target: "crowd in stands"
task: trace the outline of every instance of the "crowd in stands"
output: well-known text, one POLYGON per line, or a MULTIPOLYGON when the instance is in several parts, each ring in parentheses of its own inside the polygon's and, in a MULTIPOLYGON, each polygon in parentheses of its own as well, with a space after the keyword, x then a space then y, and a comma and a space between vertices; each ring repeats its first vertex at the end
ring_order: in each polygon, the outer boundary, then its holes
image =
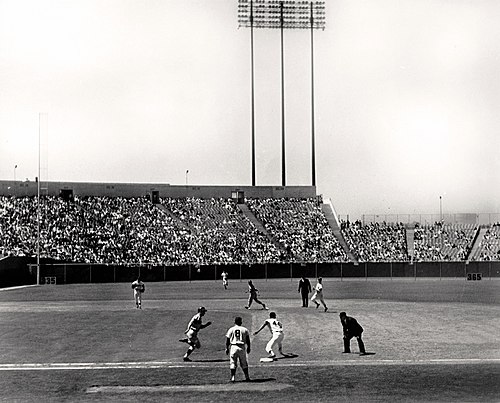
POLYGON ((163 206, 186 227, 190 228, 194 233, 191 250, 192 254, 191 261, 199 263, 237 263, 254 262, 259 263, 283 261, 286 257, 265 235, 260 232, 242 212, 232 199, 169 198, 160 200, 163 206))
POLYGON ((432 225, 422 225, 416 224, 414 232, 414 261, 462 261, 466 259, 471 251, 474 238, 478 230, 477 226, 473 224, 453 224, 437 222, 432 225))
POLYGON ((391 224, 377 222, 364 224, 359 220, 352 223, 348 221, 341 221, 341 232, 349 248, 353 253, 359 262, 377 262, 408 261, 406 234, 405 226, 401 223, 391 224))
MULTIPOLYGON (((100 197, 75 197, 71 202, 60 197, 44 196, 40 199, 40 223, 38 228, 38 205, 36 197, 12 197, 0 196, 0 256, 35 256, 38 248, 37 238, 38 230, 40 235, 40 257, 72 262, 108 264, 143 264, 164 265, 246 263, 327 262, 346 262, 350 260, 323 213, 321 199, 269 198, 244 200, 250 212, 243 211, 232 199, 164 198, 156 205, 146 198, 100 197)), ((472 257, 471 248, 480 231, 477 225, 450 224, 439 222, 432 225, 416 225, 413 231, 413 256, 408 255, 407 232, 404 224, 364 223, 358 220, 354 222, 344 221, 340 223, 340 232, 348 249, 359 262, 430 261, 500 260, 500 223, 494 224, 486 230, 472 257)))
POLYGON ((330 226, 321 208, 321 201, 316 198, 301 199, 291 198, 266 198, 264 199, 247 199, 246 203, 255 216, 261 221, 268 232, 281 246, 294 261, 329 262, 345 262, 349 260, 330 226))
POLYGON ((493 260, 500 261, 500 222, 492 224, 489 228, 487 228, 481 240, 480 241, 479 246, 476 252, 472 258, 472 260, 481 261, 489 261, 493 260))
MULTIPOLYGON (((167 265, 190 264, 282 262, 286 257, 265 235, 261 234, 237 208, 233 201, 221 199, 163 199, 164 207, 153 205, 147 198, 99 197, 75 197, 74 202, 66 202, 62 198, 45 196, 41 198, 40 256, 65 261, 111 264, 162 264, 167 265)), ((37 250, 37 200, 33 197, 18 198, 2 197, 0 201, 0 256, 34 256, 37 250)))

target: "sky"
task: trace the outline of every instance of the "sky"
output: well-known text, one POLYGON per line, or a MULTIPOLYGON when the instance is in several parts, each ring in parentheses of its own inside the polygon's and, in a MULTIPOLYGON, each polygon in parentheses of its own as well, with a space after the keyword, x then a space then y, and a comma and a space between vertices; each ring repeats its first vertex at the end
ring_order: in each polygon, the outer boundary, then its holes
MULTIPOLYGON (((238 0, 0 0, 0 180, 35 180, 40 149, 41 181, 128 182, 204 185, 251 185, 251 90, 250 29, 238 27, 238 0)), ((363 214, 428 214, 449 213, 500 213, 500 0, 326 0, 326 29, 314 31, 314 110, 317 193, 331 199, 338 214, 356 216, 363 214)), ((308 30, 284 31, 286 185, 311 185, 311 38, 308 30)), ((254 30, 256 184, 281 186, 281 75, 279 30, 254 30)))

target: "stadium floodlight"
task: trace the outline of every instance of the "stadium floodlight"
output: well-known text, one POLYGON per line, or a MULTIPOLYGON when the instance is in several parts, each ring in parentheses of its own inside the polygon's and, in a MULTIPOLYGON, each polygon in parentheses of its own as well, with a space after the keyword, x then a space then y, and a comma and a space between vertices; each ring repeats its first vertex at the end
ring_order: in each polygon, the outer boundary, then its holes
POLYGON ((281 33, 281 94, 282 160, 282 185, 286 186, 285 151, 285 131, 284 56, 284 39, 283 30, 288 29, 309 29, 311 33, 311 83, 312 131, 311 140, 312 144, 312 185, 316 186, 315 161, 314 92, 314 29, 324 30, 326 18, 325 9, 325 1, 317 0, 308 1, 304 0, 300 1, 289 0, 285 1, 279 0, 238 0, 238 19, 239 27, 251 28, 251 91, 252 113, 252 185, 255 186, 255 134, 254 79, 253 34, 253 28, 280 29, 281 33))

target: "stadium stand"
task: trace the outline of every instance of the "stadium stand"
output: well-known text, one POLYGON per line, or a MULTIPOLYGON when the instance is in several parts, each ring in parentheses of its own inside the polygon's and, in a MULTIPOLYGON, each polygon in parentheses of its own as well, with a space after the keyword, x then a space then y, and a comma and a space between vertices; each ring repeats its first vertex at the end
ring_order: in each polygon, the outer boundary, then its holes
POLYGON ((192 237, 191 247, 194 254, 192 262, 201 263, 230 263, 253 262, 281 262, 285 257, 267 237, 261 233, 243 213, 237 207, 236 203, 232 199, 213 198, 209 199, 189 198, 163 198, 160 203, 197 235, 192 237))
POLYGON ((341 246, 328 223, 324 214, 321 209, 321 202, 316 198, 299 199, 295 198, 280 199, 266 198, 264 199, 247 199, 246 203, 250 209, 261 222, 274 239, 286 250, 292 261, 331 262, 345 262, 349 261, 348 257, 341 246))
POLYGON ((500 223, 495 223, 487 227, 481 229, 479 236, 479 240, 477 244, 477 248, 471 254, 470 260, 477 261, 485 261, 500 260, 500 223))
MULTIPOLYGON (((408 229, 404 224, 379 222, 369 223, 341 221, 339 229, 327 214, 321 199, 317 197, 293 198, 245 198, 243 204, 229 198, 163 197, 154 205, 148 197, 76 196, 70 199, 54 196, 41 196, 40 201, 40 257, 54 259, 61 262, 73 262, 93 264, 144 265, 226 264, 328 262, 392 262, 481 261, 500 260, 500 223, 481 228, 475 224, 417 224, 408 229)), ((0 195, 0 256, 35 256, 37 252, 38 211, 37 198, 33 196, 16 197, 0 195)))
POLYGON ((417 224, 414 231, 414 261, 463 261, 467 259, 472 249, 474 239, 478 232, 478 226, 473 224, 453 224, 438 222, 432 225, 425 225, 421 226, 417 224))
POLYGON ((341 227, 342 233, 349 247, 359 262, 377 262, 408 261, 405 226, 401 224, 373 223, 364 224, 358 220, 352 223, 348 221, 341 221, 341 227))

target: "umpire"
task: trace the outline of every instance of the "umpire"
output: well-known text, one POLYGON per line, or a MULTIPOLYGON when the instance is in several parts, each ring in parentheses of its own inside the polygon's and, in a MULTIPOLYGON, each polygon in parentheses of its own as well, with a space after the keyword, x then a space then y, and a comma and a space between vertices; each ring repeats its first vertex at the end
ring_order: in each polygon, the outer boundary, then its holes
POLYGON ((312 289, 310 281, 304 276, 303 275, 299 281, 298 290, 298 292, 301 293, 302 301, 302 307, 308 307, 309 293, 311 293, 312 289))
POLYGON ((362 340, 362 335, 363 329, 356 319, 347 315, 346 312, 342 312, 339 314, 343 329, 344 353, 350 353, 350 340, 354 337, 356 337, 360 351, 360 355, 367 355, 364 344, 362 340))

